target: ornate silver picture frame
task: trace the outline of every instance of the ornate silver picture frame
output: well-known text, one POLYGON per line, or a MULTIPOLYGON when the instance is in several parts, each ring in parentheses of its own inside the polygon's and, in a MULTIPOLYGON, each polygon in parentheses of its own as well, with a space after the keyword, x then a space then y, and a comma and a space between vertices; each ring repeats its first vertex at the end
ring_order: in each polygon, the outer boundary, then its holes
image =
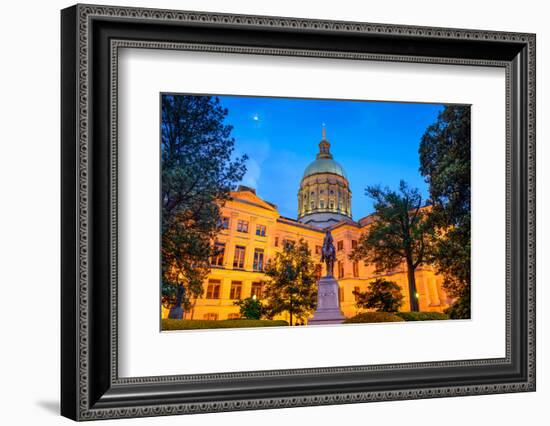
POLYGON ((75 420, 85 420, 260 409, 530 391, 535 391, 535 34, 517 33, 253 16, 87 5, 77 5, 61 11, 62 87, 61 155, 62 159, 62 271, 61 294, 62 337, 61 414, 75 420), (118 350, 118 224, 117 145, 118 89, 121 77, 118 73, 119 50, 123 48, 177 50, 354 60, 498 67, 506 71, 506 214, 506 326, 505 357, 497 358, 393 364, 330 366, 316 368, 142 377, 120 377, 118 350))

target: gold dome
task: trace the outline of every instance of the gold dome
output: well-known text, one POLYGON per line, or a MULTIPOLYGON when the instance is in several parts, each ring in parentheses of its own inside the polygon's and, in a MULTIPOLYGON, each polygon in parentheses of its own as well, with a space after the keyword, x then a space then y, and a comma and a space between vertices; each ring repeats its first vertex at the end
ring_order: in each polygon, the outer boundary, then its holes
POLYGON ((347 179, 347 177, 343 168, 340 164, 332 159, 317 159, 308 165, 305 170, 303 176, 304 178, 311 175, 323 173, 329 173, 341 176, 347 179))

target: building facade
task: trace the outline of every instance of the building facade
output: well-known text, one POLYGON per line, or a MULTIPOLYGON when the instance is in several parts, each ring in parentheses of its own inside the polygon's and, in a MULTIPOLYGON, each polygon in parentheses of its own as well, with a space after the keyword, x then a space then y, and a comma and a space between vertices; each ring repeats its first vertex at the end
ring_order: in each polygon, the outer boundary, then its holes
MULTIPOLYGON (((320 261, 321 249, 325 232, 329 228, 334 239, 337 257, 333 272, 338 281, 340 308, 346 317, 353 316, 362 311, 356 307, 354 291, 365 291, 371 281, 377 278, 384 278, 400 284, 404 298, 401 310, 410 311, 409 294, 406 268, 404 264, 394 270, 376 274, 374 266, 350 260, 349 255, 358 243, 361 235, 374 220, 371 215, 356 221, 352 220, 351 193, 348 180, 342 166, 333 159, 324 129, 316 159, 305 170, 298 192, 298 220, 281 216, 274 204, 260 198, 254 189, 242 186, 234 192, 222 208, 222 228, 215 242, 219 255, 212 259, 212 269, 204 285, 204 294, 194 302, 194 308, 185 314, 185 319, 230 319, 239 317, 239 307, 233 304, 237 300, 254 296, 261 299, 264 283, 267 278, 263 271, 267 261, 272 258, 288 244, 302 239, 307 242, 318 268, 325 274, 325 267, 320 261)), ((416 269, 416 284, 420 310, 441 312, 452 303, 442 287, 442 277, 438 276, 430 265, 416 269)), ((276 319, 287 319, 285 313, 276 319)))

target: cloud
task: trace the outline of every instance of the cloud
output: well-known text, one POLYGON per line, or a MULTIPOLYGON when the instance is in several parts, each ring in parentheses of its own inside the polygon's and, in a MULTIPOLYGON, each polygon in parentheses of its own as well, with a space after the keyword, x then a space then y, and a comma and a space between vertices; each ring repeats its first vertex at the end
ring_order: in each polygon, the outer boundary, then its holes
POLYGON ((255 189, 257 189, 258 182, 260 178, 261 172, 261 168, 257 161, 253 158, 249 158, 246 164, 247 170, 245 175, 242 180, 243 185, 245 185, 255 189))
POLYGON ((239 139, 236 144, 235 155, 238 156, 245 154, 249 157, 246 163, 247 171, 241 182, 244 185, 249 186, 257 190, 260 183, 260 177, 262 173, 262 168, 265 161, 269 159, 271 148, 269 139, 239 139))

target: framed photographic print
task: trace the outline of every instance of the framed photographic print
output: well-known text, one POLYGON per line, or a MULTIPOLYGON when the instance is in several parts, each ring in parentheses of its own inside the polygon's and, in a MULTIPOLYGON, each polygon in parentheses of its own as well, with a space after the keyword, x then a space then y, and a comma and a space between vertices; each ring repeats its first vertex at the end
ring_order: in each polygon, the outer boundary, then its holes
POLYGON ((62 414, 75 420, 148 416, 527 391, 535 391, 535 36, 531 34, 84 5, 77 5, 61 11, 62 42, 62 414))

